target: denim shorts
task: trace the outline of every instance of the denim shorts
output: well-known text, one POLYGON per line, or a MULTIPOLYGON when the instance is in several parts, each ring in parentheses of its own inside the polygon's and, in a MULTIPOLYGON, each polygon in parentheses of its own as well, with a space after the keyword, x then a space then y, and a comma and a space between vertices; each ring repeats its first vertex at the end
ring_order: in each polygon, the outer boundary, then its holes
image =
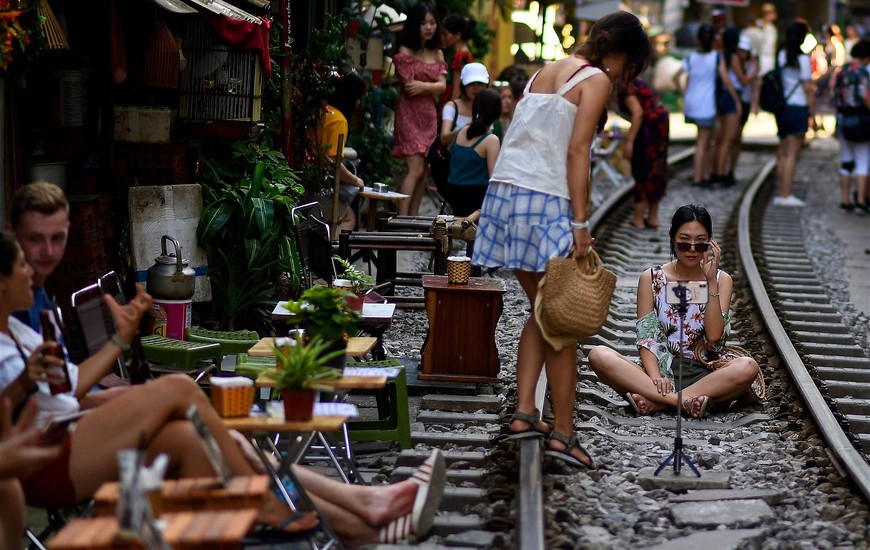
POLYGON ((809 111, 807 106, 786 105, 782 111, 776 115, 777 135, 781 138, 789 136, 804 136, 808 130, 808 125, 809 111))
POLYGON ((717 115, 722 116, 733 114, 737 112, 737 105, 732 95, 727 90, 723 89, 718 92, 716 105, 717 109, 717 115))
POLYGON ((689 124, 693 124, 701 128, 713 128, 715 125, 715 117, 707 118, 692 118, 685 115, 685 121, 689 124))

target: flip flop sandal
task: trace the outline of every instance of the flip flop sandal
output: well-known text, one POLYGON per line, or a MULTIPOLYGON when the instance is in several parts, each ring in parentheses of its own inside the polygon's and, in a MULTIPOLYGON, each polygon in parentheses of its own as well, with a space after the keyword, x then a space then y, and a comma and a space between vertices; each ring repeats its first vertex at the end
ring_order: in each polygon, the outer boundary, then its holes
MULTIPOLYGON (((625 399, 635 412, 638 416, 647 416, 654 413, 650 411, 644 412, 643 413, 638 403, 639 400, 634 399, 632 394, 637 392, 626 392, 625 399)), ((641 395, 642 398, 649 403, 649 400, 641 395)))
POLYGON ((580 444, 578 436, 576 432, 569 437, 553 429, 550 433, 549 439, 558 441, 566 446, 564 450, 558 450, 550 448, 546 449, 544 454, 562 461, 569 465, 579 468, 591 470, 595 470, 596 468, 590 453, 580 444), (588 465, 571 454, 571 450, 576 447, 590 459, 588 465))
POLYGON ((704 418, 707 412, 716 402, 708 396, 697 395, 684 399, 683 402, 682 407, 684 411, 688 412, 691 417, 699 420, 704 418), (697 414, 694 409, 696 405, 699 401, 701 402, 697 414))
POLYGON ((527 423, 530 426, 524 430, 516 432, 512 432, 507 438, 511 440, 519 440, 542 437, 546 437, 548 434, 539 430, 535 427, 541 419, 541 412, 535 407, 533 414, 522 413, 518 411, 514 412, 509 421, 509 424, 516 420, 527 423))
POLYGON ((411 479, 419 485, 413 506, 412 511, 393 520, 379 531, 379 542, 391 544, 414 542, 428 532, 432 525, 434 517, 442 498, 446 481, 446 461, 440 449, 435 449, 422 465, 412 474, 411 479))

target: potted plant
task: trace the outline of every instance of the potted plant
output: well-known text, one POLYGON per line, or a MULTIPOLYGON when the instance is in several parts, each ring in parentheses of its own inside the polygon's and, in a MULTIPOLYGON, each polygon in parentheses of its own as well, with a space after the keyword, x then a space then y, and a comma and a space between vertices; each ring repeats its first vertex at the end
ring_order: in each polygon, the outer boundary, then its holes
POLYGON ((341 288, 349 288, 354 295, 353 297, 348 297, 347 300, 351 308, 356 311, 362 311, 365 295, 374 285, 374 278, 346 260, 338 256, 334 256, 334 261, 340 266, 343 271, 338 275, 338 279, 334 282, 334 286, 341 288))
POLYGON ((318 338, 306 342, 293 340, 292 345, 282 345, 274 347, 276 358, 276 368, 265 371, 266 376, 275 380, 277 390, 281 393, 285 411, 285 421, 305 421, 312 418, 315 392, 320 389, 330 389, 321 383, 339 378, 342 374, 339 369, 327 366, 327 362, 339 355, 345 354, 342 350, 327 352, 330 343, 318 338))
MULTIPOLYGON (((355 330, 356 324, 359 319, 359 314, 351 309, 344 297, 350 293, 339 289, 316 285, 302 292, 299 301, 287 303, 286 308, 291 312, 297 315, 309 338, 314 339, 319 338, 330 345, 326 349, 331 352, 337 349, 346 350, 348 335, 355 330)), ((329 364, 334 367, 343 367, 346 358, 343 353, 340 357, 334 357, 329 364)))

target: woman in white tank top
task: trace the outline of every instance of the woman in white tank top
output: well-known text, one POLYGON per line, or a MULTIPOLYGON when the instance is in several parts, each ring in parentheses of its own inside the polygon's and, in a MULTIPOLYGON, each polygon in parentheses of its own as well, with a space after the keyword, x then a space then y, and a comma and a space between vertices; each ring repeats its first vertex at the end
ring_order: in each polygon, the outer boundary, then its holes
MULTIPOLYGON (((601 18, 592 29, 588 39, 574 55, 543 67, 530 81, 507 132, 484 201, 474 248, 473 263, 490 268, 513 269, 532 307, 548 259, 567 255, 573 247, 575 257, 588 254, 594 241, 589 232, 587 220, 591 145, 610 96, 611 83, 617 79, 631 80, 646 67, 650 50, 648 38, 637 17, 627 12, 618 12, 601 18)), ((513 439, 548 436, 547 454, 576 467, 594 468, 591 457, 580 444, 573 429, 576 377, 576 340, 552 338, 543 334, 532 312, 520 337, 517 364, 518 401, 510 426, 513 439), (535 393, 538 377, 546 362, 555 420, 552 428, 541 420, 535 405, 535 393)))

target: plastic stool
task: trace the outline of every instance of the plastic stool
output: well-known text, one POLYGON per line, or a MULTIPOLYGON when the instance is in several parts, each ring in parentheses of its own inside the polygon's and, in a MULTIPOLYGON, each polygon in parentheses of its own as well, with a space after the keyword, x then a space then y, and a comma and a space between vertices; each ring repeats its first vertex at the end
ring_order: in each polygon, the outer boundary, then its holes
POLYGON ((186 370, 193 370, 198 361, 212 359, 219 370, 223 356, 220 344, 216 343, 203 343, 177 340, 157 335, 147 335, 141 337, 143 352, 147 361, 157 363, 172 363, 186 370))
POLYGON ((377 441, 394 440, 398 442, 402 449, 409 449, 412 445, 411 440, 407 380, 405 368, 397 359, 387 359, 380 361, 369 361, 347 364, 365 367, 399 367, 399 372, 395 378, 388 378, 385 388, 376 392, 376 396, 380 419, 375 421, 351 421, 346 424, 352 440, 359 441, 377 441))
POLYGON ((205 329, 201 327, 195 326, 187 329, 186 341, 205 343, 216 343, 220 345, 221 351, 224 355, 238 354, 247 352, 251 347, 259 342, 260 338, 257 332, 248 330, 232 331, 218 331, 205 329))

